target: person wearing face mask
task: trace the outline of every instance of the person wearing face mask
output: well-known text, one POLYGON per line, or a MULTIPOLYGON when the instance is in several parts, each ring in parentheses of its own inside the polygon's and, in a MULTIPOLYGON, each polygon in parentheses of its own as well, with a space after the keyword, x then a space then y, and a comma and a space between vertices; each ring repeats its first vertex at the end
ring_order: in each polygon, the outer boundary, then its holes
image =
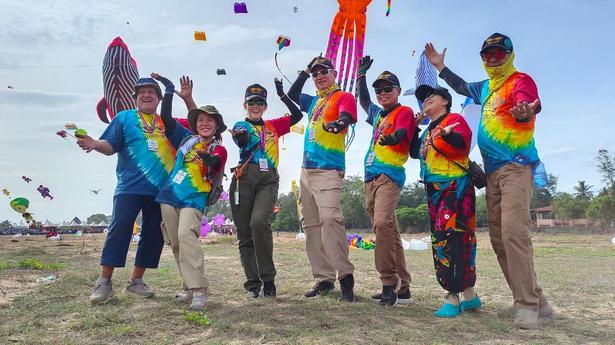
POLYGON ((408 158, 410 146, 416 131, 412 108, 399 104, 399 97, 401 90, 399 80, 395 74, 385 71, 378 76, 372 85, 375 91, 377 100, 381 107, 372 103, 367 87, 366 74, 374 61, 368 56, 364 56, 358 68, 358 85, 360 105, 368 115, 366 120, 373 128, 371 141, 365 159, 365 198, 368 212, 373 224, 373 230, 376 235, 375 263, 382 285, 382 292, 371 297, 380 301, 380 305, 387 306, 410 303, 411 296, 410 287, 411 276, 406 267, 405 258, 395 212, 406 177, 404 166, 408 158))
POLYGON ((531 222, 529 208, 533 185, 533 168, 540 163, 534 140, 535 122, 541 107, 536 85, 529 75, 516 71, 513 63, 515 57, 511 38, 495 32, 484 41, 480 53, 488 79, 480 82, 467 83, 444 65, 446 48, 440 54, 430 42, 425 47, 428 58, 440 73, 441 77, 459 94, 471 97, 475 103, 482 105, 482 113, 477 136, 478 145, 482 155, 487 177, 487 214, 490 238, 500 266, 512 291, 514 302, 512 308, 506 311, 504 315, 514 314, 514 322, 518 328, 537 328, 539 317, 552 317, 553 311, 537 282, 533 259, 533 250, 529 229, 531 222))
POLYGON ((356 122, 357 114, 355 97, 350 93, 341 91, 336 82, 337 73, 331 61, 322 57, 316 57, 309 63, 307 68, 301 72, 289 91, 289 97, 300 105, 301 110, 308 113, 308 125, 305 132, 303 161, 300 179, 300 199, 303 228, 306 234, 306 249, 313 276, 316 280, 314 287, 303 295, 309 298, 324 294, 334 290, 334 281, 339 280, 341 289, 341 301, 352 302, 354 298, 354 267, 347 256, 349 251, 341 206, 341 191, 345 168, 345 154, 346 146, 345 139, 349 126, 356 122), (306 81, 311 74, 318 96, 312 96, 301 92, 306 81))
POLYGON ((435 88, 422 84, 415 91, 416 98, 422 103, 424 114, 430 118, 429 126, 418 141, 414 142, 411 149, 411 157, 420 160, 421 178, 426 189, 430 219, 433 255, 437 281, 447 292, 443 305, 434 313, 438 317, 447 318, 456 317, 462 312, 478 308, 482 305, 474 289, 476 278, 475 194, 474 185, 466 172, 469 167, 469 157, 472 132, 464 118, 459 114, 451 113, 452 97, 446 88, 435 88), (459 299, 463 292, 463 302, 459 299))
POLYGON ((262 120, 267 107, 267 90, 259 84, 254 84, 247 87, 243 106, 247 113, 246 119, 236 123, 231 131, 233 139, 240 149, 240 165, 235 169, 230 189, 230 199, 233 218, 237 228, 241 261, 246 278, 244 285, 248 297, 257 299, 260 295, 267 297, 276 297, 275 279, 276 271, 273 259, 273 243, 271 225, 273 210, 277 197, 279 186, 279 175, 277 169, 279 161, 279 138, 290 132, 290 127, 298 123, 304 115, 284 92, 282 81, 275 78, 276 91, 282 102, 288 107, 290 115, 268 120, 262 120))
POLYGON ((124 267, 134 224, 139 212, 143 215, 141 238, 138 245, 131 281, 124 291, 144 297, 150 297, 154 294, 144 282, 143 277, 147 268, 157 268, 164 243, 160 227, 161 219, 160 205, 154 199, 166 181, 172 168, 175 151, 186 131, 183 127, 167 128, 157 110, 158 104, 163 101, 161 112, 163 116, 171 117, 171 106, 174 89, 173 83, 165 79, 165 93, 164 98, 157 82, 152 78, 140 78, 134 87, 134 92, 137 108, 120 112, 113 119, 100 138, 96 140, 88 136, 78 136, 78 145, 87 152, 96 151, 108 156, 118 153, 118 160, 116 172, 118 181, 114 196, 112 218, 101 256, 101 272, 89 300, 92 305, 106 303, 114 294, 111 280, 115 267, 124 267))

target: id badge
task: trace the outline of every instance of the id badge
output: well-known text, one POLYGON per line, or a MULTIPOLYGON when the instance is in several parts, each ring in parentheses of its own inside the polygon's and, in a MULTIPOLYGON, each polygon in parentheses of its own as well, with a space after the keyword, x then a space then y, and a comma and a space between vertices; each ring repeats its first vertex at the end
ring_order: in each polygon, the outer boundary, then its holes
POLYGON ((268 162, 266 158, 259 158, 259 167, 261 172, 264 172, 268 171, 268 162))
POLYGON ((186 172, 182 171, 184 170, 179 170, 174 176, 172 181, 177 184, 181 184, 185 178, 186 176, 186 172))
POLYGON ((373 165, 375 154, 374 156, 374 152, 370 152, 367 158, 367 160, 366 164, 369 165, 373 165))
POLYGON ((156 140, 148 139, 147 142, 148 150, 151 151, 156 152, 158 149, 158 144, 156 140))
POLYGON ((239 205, 239 191, 235 191, 234 194, 234 199, 235 205, 239 205))
POLYGON ((315 142, 315 126, 311 126, 308 137, 309 142, 315 142))

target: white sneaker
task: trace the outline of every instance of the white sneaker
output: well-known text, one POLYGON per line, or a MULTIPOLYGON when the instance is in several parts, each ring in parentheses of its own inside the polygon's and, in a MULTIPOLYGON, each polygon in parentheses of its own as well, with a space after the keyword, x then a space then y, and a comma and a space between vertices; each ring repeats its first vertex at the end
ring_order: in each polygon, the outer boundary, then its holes
POLYGON ((198 311, 205 310, 206 308, 206 304, 208 299, 207 294, 207 290, 206 288, 204 292, 200 292, 194 291, 192 293, 192 300, 190 305, 189 310, 194 311, 198 311))
POLYGON ((193 293, 192 290, 185 290, 184 292, 180 292, 176 293, 175 297, 175 301, 179 303, 189 303, 191 302, 193 297, 193 293))

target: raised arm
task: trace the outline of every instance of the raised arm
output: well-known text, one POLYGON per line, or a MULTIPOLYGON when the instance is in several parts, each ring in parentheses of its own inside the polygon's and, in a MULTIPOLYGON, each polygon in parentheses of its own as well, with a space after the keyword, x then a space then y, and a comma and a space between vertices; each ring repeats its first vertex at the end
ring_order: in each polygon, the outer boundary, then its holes
POLYGON ((433 66, 437 69, 439 73, 439 77, 443 79, 456 93, 466 96, 472 96, 470 92, 470 87, 468 83, 445 66, 444 61, 447 48, 444 48, 440 54, 436 49, 432 43, 427 43, 425 46, 425 52, 428 59, 433 66))
POLYGON ((293 101, 298 104, 300 104, 300 99, 301 93, 305 83, 309 77, 310 70, 313 64, 319 57, 315 57, 307 66, 305 70, 300 73, 295 81, 291 86, 288 92, 288 97, 293 101))
POLYGON ((180 91, 174 91, 184 102, 188 111, 198 108, 194 100, 192 95, 193 85, 193 81, 187 76, 182 76, 180 79, 180 91))
POLYGON ((301 121, 303 114, 294 102, 284 93, 283 84, 282 80, 274 78, 274 82, 276 87, 277 94, 282 102, 286 105, 289 110, 290 114, 290 126, 294 125, 301 121))
POLYGON ((170 80, 162 76, 157 73, 151 73, 151 77, 156 80, 163 84, 165 88, 165 92, 162 100, 161 111, 160 115, 164 124, 166 133, 170 135, 173 133, 176 127, 176 122, 172 115, 172 103, 174 92, 175 92, 174 85, 170 80))
POLYGON ((361 60, 358 69, 358 90, 359 102, 364 111, 369 114, 369 108, 372 103, 370 97, 367 85, 366 78, 366 74, 373 62, 373 59, 370 58, 370 56, 364 56, 361 60))

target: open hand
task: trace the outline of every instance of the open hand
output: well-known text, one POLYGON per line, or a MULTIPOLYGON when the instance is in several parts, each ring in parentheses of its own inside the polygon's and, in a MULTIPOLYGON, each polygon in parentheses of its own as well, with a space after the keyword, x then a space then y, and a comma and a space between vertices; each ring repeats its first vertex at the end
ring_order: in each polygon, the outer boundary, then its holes
POLYGON ((175 92, 180 98, 184 99, 188 99, 192 98, 193 82, 188 76, 182 76, 180 79, 180 91, 175 91, 175 92))
POLYGON ((425 52, 428 59, 433 66, 440 72, 445 67, 444 63, 445 55, 447 50, 445 47, 442 53, 438 53, 436 49, 433 44, 433 43, 430 42, 425 45, 425 52))
POLYGON ((345 127, 346 123, 342 120, 338 119, 339 120, 329 122, 325 124, 324 122, 322 125, 323 129, 328 132, 331 133, 337 134, 338 133, 345 127))
POLYGON ((283 83, 281 79, 275 78, 274 77, 274 82, 276 89, 277 94, 279 97, 283 97, 285 94, 283 87, 283 83))
POLYGON ((526 101, 521 102, 515 106, 510 109, 511 113, 515 118, 516 120, 520 121, 524 121, 530 118, 535 115, 536 111, 540 105, 540 100, 536 99, 531 104, 526 101))
POLYGON ((420 112, 415 115, 415 125, 418 126, 420 125, 427 116, 428 115, 424 112, 420 112))
POLYGON ((455 122, 457 123, 454 123, 445 127, 440 127, 439 125, 436 129, 436 132, 434 136, 434 137, 439 136, 444 136, 442 137, 449 135, 454 131, 452 130, 461 124, 459 122, 455 122))
POLYGON ((365 55, 360 61, 358 68, 358 73, 359 75, 364 74, 368 71, 371 66, 373 62, 373 60, 369 55, 365 55))

